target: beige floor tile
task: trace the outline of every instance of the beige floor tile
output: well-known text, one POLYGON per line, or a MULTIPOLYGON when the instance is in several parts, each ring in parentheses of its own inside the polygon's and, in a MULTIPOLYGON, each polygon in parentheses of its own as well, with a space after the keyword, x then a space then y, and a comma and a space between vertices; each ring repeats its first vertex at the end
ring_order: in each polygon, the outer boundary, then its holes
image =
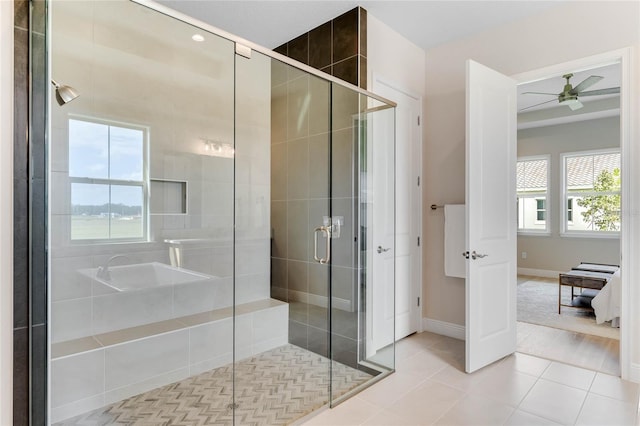
POLYGON ((416 353, 416 354, 396 363, 396 371, 403 373, 410 374, 421 379, 425 379, 435 374, 449 364, 440 357, 433 353, 425 351, 421 351, 416 353))
POLYGON ((537 378, 517 371, 502 368, 498 368, 478 383, 471 386, 470 393, 477 395, 484 396, 515 407, 519 404, 536 383, 537 378))
POLYGON ((357 397, 353 397, 332 409, 326 410, 305 422, 304 426, 342 426, 359 425, 373 418, 381 409, 357 397))
POLYGON ((433 424, 439 418, 444 414, 462 398, 464 397, 464 393, 451 387, 429 380, 427 381, 398 400, 390 409, 388 410, 417 425, 433 424))
POLYGON ((588 391, 590 388, 596 373, 593 371, 557 362, 553 362, 546 370, 541 377, 547 380, 588 391))
POLYGON ((519 407, 520 409, 562 424, 573 424, 576 420, 586 396, 587 392, 575 388, 542 379, 539 379, 519 407))
POLYGON ((504 424, 504 426, 552 426, 559 425, 559 423, 519 410, 516 410, 511 416, 504 424))
POLYGON ((368 426, 413 426, 420 425, 426 423, 416 423, 415 417, 412 420, 411 416, 406 416, 384 409, 379 412, 361 424, 368 426))
POLYGON ((496 367, 494 366, 488 366, 468 375, 462 368, 455 367, 448 365, 429 379, 455 388, 465 392, 469 391, 473 386, 481 381, 491 374, 496 367))
POLYGON ((520 372, 538 377, 548 368, 552 361, 517 352, 501 361, 505 365, 509 365, 515 370, 520 372))
POLYGON ((640 394, 640 385, 623 380, 619 377, 609 375, 601 373, 597 373, 589 392, 631 403, 637 402, 640 394))
POLYGON ((632 426, 636 424, 636 405, 618 400, 594 394, 589 394, 586 399, 582 410, 575 425, 612 426, 632 426))
POLYGON ((387 408, 391 406, 400 398, 421 384, 426 379, 422 379, 413 375, 400 372, 395 373, 358 394, 358 397, 374 405, 387 408))
POLYGON ((461 425, 459 426, 474 425, 499 425, 504 423, 514 411, 513 407, 479 396, 467 395, 436 421, 437 425, 449 426, 461 425))

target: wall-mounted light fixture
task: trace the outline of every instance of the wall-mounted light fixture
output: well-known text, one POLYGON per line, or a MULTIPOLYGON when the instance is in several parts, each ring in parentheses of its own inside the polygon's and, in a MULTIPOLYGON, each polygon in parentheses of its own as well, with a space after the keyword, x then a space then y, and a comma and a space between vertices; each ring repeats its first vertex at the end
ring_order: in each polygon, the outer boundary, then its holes
POLYGON ((220 157, 227 158, 233 158, 235 151, 232 145, 230 144, 219 141, 207 139, 202 139, 203 141, 204 153, 207 155, 220 157))

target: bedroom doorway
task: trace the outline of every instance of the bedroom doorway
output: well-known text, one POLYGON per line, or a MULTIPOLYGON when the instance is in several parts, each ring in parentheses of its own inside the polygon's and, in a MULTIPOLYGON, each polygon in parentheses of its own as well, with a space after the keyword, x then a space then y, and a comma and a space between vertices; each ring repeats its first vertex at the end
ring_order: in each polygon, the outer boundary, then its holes
POLYGON ((518 162, 517 166, 518 226, 518 347, 518 351, 618 376, 623 372, 621 329, 616 328, 622 300, 618 295, 624 293, 621 268, 610 281, 606 272, 600 279, 610 287, 591 289, 581 294, 581 289, 558 285, 559 274, 564 274, 586 262, 621 266, 621 229, 624 215, 620 208, 620 202, 624 195, 625 155, 626 145, 621 131, 624 113, 621 107, 622 58, 597 61, 594 57, 520 75, 518 90, 518 162), (594 306, 606 306, 591 311, 592 300, 594 306))

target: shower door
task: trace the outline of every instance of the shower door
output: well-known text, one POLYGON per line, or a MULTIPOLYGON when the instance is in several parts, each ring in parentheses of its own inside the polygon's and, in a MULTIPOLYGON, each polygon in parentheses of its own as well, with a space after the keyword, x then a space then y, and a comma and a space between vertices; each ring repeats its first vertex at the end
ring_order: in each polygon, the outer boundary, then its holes
MULTIPOLYGON (((373 304, 371 244, 378 237, 373 228, 367 226, 375 208, 385 207, 393 230, 394 192, 393 153, 389 163, 392 169, 379 172, 383 180, 390 179, 377 203, 373 198, 373 152, 393 152, 394 109, 346 86, 329 81, 251 49, 236 45, 235 152, 235 217, 234 416, 236 423, 289 423, 324 405, 337 403, 394 369, 393 326, 387 347, 369 351, 369 337, 374 331, 373 318, 379 314, 393 317, 394 285, 393 250, 385 254, 390 266, 390 275, 379 281, 382 293, 376 300, 390 300, 391 311, 373 304)), ((386 243, 393 248, 393 233, 386 243)))

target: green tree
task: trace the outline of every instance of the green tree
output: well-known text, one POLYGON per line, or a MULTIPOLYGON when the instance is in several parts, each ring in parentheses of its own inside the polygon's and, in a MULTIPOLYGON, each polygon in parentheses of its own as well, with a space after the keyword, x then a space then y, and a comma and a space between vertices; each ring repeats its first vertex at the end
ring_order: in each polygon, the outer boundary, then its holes
MULTIPOLYGON (((599 231, 618 231, 620 223, 620 194, 604 194, 602 195, 590 195, 577 200, 577 204, 582 207, 587 209, 581 214, 585 222, 590 223, 599 231)), ((605 169, 597 176, 593 190, 597 192, 606 192, 619 191, 621 187, 620 169, 616 168, 611 172, 605 169)))

